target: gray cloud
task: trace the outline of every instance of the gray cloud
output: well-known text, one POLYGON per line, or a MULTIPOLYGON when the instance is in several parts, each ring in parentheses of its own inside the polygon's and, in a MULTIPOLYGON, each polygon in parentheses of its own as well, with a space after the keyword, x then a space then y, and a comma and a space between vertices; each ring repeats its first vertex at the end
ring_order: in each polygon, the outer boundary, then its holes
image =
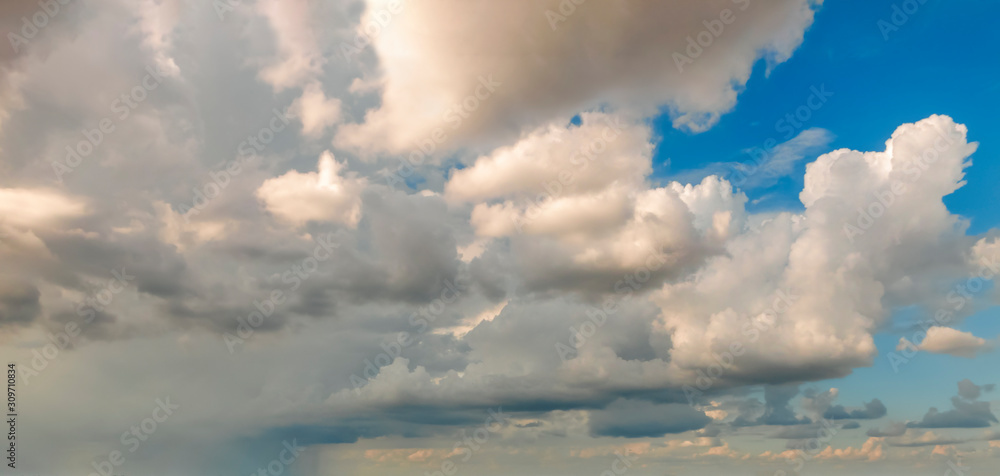
POLYGON ((668 434, 700 429, 710 422, 711 418, 685 404, 673 404, 659 405, 649 402, 622 399, 614 402, 602 410, 590 411, 590 430, 596 436, 611 436, 631 438, 650 437, 660 437, 668 434))
POLYGON ((853 408, 847 409, 841 405, 832 406, 823 414, 824 418, 835 420, 846 419, 877 419, 887 415, 887 410, 884 404, 878 399, 873 399, 872 401, 865 403, 863 408, 853 408))
POLYGON ((958 383, 958 395, 951 398, 953 409, 945 411, 940 411, 936 408, 930 408, 921 421, 911 422, 906 426, 912 428, 979 428, 988 427, 993 423, 997 423, 998 419, 992 412, 989 402, 974 401, 981 392, 982 388, 991 386, 977 386, 967 379, 958 383))

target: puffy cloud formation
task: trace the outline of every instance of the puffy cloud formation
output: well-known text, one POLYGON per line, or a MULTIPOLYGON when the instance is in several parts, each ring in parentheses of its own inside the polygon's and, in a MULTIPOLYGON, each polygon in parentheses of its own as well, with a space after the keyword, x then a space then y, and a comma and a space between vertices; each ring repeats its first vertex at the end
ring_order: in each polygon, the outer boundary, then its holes
POLYGON ((968 400, 977 400, 983 392, 989 392, 993 391, 996 385, 994 384, 977 385, 968 379, 964 379, 958 382, 958 396, 959 396, 968 400))
POLYGON ((737 89, 748 80, 753 63, 764 56, 772 66, 789 58, 813 20, 816 2, 809 0, 784 0, 758 3, 745 0, 710 2, 688 0, 666 4, 630 0, 613 3, 515 0, 510 2, 436 0, 402 5, 393 0, 369 0, 361 26, 386 17, 371 39, 381 68, 381 105, 366 112, 363 122, 341 128, 337 136, 338 145, 374 151, 404 152, 413 149, 438 126, 449 123, 462 126, 446 139, 450 145, 469 145, 474 141, 516 136, 521 131, 601 105, 647 107, 650 103, 670 106, 677 127, 702 131, 735 105, 737 89), (490 79, 498 84, 490 97, 481 85, 490 79))
POLYGON ((326 97, 319 83, 310 83, 304 90, 303 95, 292 103, 289 113, 299 118, 302 124, 302 132, 304 136, 314 138, 322 135, 326 129, 340 121, 341 117, 341 103, 339 99, 326 97))
MULTIPOLYGON (((957 396, 952 397, 951 401, 954 408, 943 412, 931 407, 920 422, 909 422, 908 426, 912 428, 981 428, 988 427, 993 423, 1000 422, 992 412, 989 402, 977 401, 983 387, 977 386, 967 379, 958 383, 959 392, 957 396)), ((992 385, 989 385, 985 388, 992 389, 992 385)))
POLYGON ((311 221, 325 221, 338 222, 352 227, 356 225, 361 215, 361 204, 360 195, 366 184, 366 179, 340 175, 345 166, 336 160, 331 152, 327 151, 321 155, 317 166, 318 171, 303 174, 293 170, 281 176, 265 181, 255 193, 267 210, 278 218, 299 226, 311 221))
POLYGON ((965 141, 966 128, 943 116, 933 116, 919 122, 898 127, 882 152, 833 151, 808 164, 801 199, 806 209, 800 216, 785 213, 751 224, 750 230, 726 242, 727 254, 714 258, 684 281, 669 284, 653 296, 663 311, 662 322, 654 328, 657 334, 670 335, 672 365, 693 370, 706 369, 715 363, 714 355, 741 353, 722 378, 796 379, 847 375, 853 367, 868 363, 876 351, 871 335, 890 316, 889 309, 898 304, 925 305, 932 310, 944 302, 944 294, 935 283, 943 277, 956 279, 969 273, 964 256, 968 249, 959 217, 949 213, 940 200, 961 185, 967 158, 977 147, 965 141))
MULTIPOLYGON (((974 145, 948 116, 934 116, 899 128, 882 152, 832 151, 808 165, 800 210, 752 214, 739 187, 710 173, 695 180, 664 180, 655 174, 653 116, 664 106, 679 129, 702 130, 731 108, 756 59, 783 62, 800 42, 818 1, 586 2, 565 13, 561 2, 408 2, 395 14, 388 2, 259 1, 253 2, 90 2, 82 15, 74 1, 18 54, 0 53, 0 322, 3 354, 34 371, 24 399, 40 410, 24 438, 22 462, 40 474, 72 473, 118 445, 122 433, 167 390, 183 407, 130 462, 124 473, 253 474, 286 439, 317 448, 302 472, 339 472, 343 447, 398 443, 397 438, 449 439, 500 408, 514 419, 496 434, 498 451, 542 459, 573 445, 693 432, 649 447, 648 458, 748 458, 729 437, 766 434, 796 439, 816 434, 820 417, 875 418, 886 411, 877 398, 859 407, 835 405, 836 391, 808 393, 809 408, 795 409, 800 383, 841 376, 872 362, 874 333, 886 328, 892 309, 911 306, 935 311, 949 304, 940 284, 969 276, 1000 258, 1000 240, 966 235, 966 221, 945 209, 941 198, 960 187, 974 145), (444 150, 398 190, 376 183, 384 165, 366 158, 410 150, 430 140, 444 150), (274 111, 290 111, 303 129, 276 131, 265 144, 253 137, 274 120, 274 111), (51 164, 85 141, 93 150, 57 179, 51 164), (333 65, 332 52, 362 32, 372 47, 333 65), (108 103, 136 91, 145 97, 122 118, 108 103), (698 54, 688 41, 721 24, 725 30, 698 54), (92 141, 102 119, 113 120, 114 130, 92 141), (365 27, 388 13, 390 20, 380 31, 365 27), (763 400, 746 397, 763 387, 763 400)), ((769 168, 781 175, 830 142, 830 133, 810 128, 778 149, 769 168)), ((931 414, 919 424, 992 423, 972 383, 963 384, 954 410, 931 414)), ((38 5, 4 1, 0 21, 12 28, 38 5)), ((424 464, 452 456, 452 440, 440 452, 415 449, 403 458, 424 464)), ((879 445, 857 443, 845 460, 875 453, 879 445)))
POLYGON ((691 269, 709 255, 721 251, 722 243, 743 227, 745 197, 726 182, 710 176, 697 185, 674 183, 658 188, 646 188, 645 178, 650 172, 650 131, 648 125, 624 121, 618 116, 594 113, 582 115, 580 125, 552 126, 531 133, 515 144, 478 159, 472 166, 455 172, 445 186, 446 198, 475 202, 470 222, 479 236, 510 239, 516 263, 532 289, 564 288, 608 292, 621 277, 645 269, 641 284, 646 288, 691 269))
POLYGON ((885 455, 883 445, 885 440, 881 438, 869 437, 860 448, 850 447, 840 449, 836 449, 831 446, 826 447, 824 450, 815 455, 815 458, 820 459, 856 460, 875 461, 884 459, 885 455))
POLYGON ((975 336, 970 333, 946 327, 932 326, 927 329, 925 338, 917 345, 910 342, 904 337, 900 338, 896 351, 911 347, 932 353, 947 354, 969 358, 974 358, 980 351, 988 350, 991 346, 986 340, 975 336))
POLYGON ((316 6, 305 0, 262 0, 256 4, 257 11, 268 21, 276 40, 276 55, 259 73, 261 79, 272 86, 277 91, 303 86, 316 80, 322 73, 326 59, 323 53, 312 10, 316 6))

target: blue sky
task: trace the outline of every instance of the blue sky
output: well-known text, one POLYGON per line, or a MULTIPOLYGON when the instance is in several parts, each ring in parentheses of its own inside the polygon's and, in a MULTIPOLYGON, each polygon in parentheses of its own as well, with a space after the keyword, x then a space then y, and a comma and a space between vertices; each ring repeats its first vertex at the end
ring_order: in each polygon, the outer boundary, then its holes
POLYGON ((934 327, 911 360, 894 367, 890 356, 978 270, 977 260, 1000 262, 1000 140, 997 2, 981 0, 406 0, 78 1, 4 0, 0 13, 0 99, 0 353, 19 370, 18 475, 167 474, 180 475, 279 473, 290 476, 399 476, 452 474, 485 476, 605 474, 623 454, 638 458, 626 476, 776 476, 799 460, 807 475, 939 475, 958 461, 988 473, 999 458, 1000 289, 988 282, 972 299, 975 313, 934 327), (844 232, 885 190, 903 179, 908 187, 858 234, 844 232), (729 174, 753 161, 767 147, 768 173, 729 174), (150 432, 135 452, 121 435, 150 432), (179 405, 167 419, 155 417, 166 399, 179 405))
MULTIPOLYGON (((835 135, 830 149, 884 150, 884 143, 899 124, 920 120, 933 114, 946 114, 969 127, 971 139, 981 142, 965 187, 945 200, 950 210, 971 218, 971 233, 980 233, 1000 223, 1000 208, 990 205, 1000 199, 1000 192, 993 179, 1000 174, 1000 144, 990 139, 1000 126, 1000 120, 989 106, 1000 104, 999 63, 989 60, 990 45, 1000 44, 1000 32, 990 26, 998 5, 976 0, 928 1, 901 26, 884 37, 878 22, 892 20, 894 2, 848 0, 824 3, 797 53, 768 74, 765 60, 758 62, 733 111, 725 115, 712 130, 695 135, 672 128, 668 115, 656 120, 656 131, 663 137, 656 154, 657 177, 669 178, 674 173, 702 167, 706 162, 750 160, 743 150, 761 146, 768 138, 782 139, 784 132, 775 131, 775 123, 804 104, 812 86, 824 85, 834 96, 811 116, 805 127, 825 128, 835 135)), ((805 164, 816 156, 803 159, 794 175, 773 188, 747 191, 750 200, 771 194, 775 196, 760 204, 758 210, 795 207, 805 164)))
MULTIPOLYGON (((812 114, 802 128, 824 128, 833 134, 830 146, 802 158, 793 173, 772 185, 744 190, 750 201, 747 208, 758 212, 802 209, 799 199, 805 165, 823 153, 840 148, 879 152, 899 123, 914 122, 934 114, 945 114, 968 126, 970 139, 981 143, 966 173, 967 184, 944 200, 949 210, 970 220, 969 234, 983 233, 1000 225, 1000 189, 996 186, 1000 171, 1000 142, 996 133, 1000 128, 1000 118, 993 109, 1000 104, 1000 62, 986 59, 1000 42, 1000 32, 992 26, 1000 5, 982 0, 927 1, 897 29, 887 29, 884 37, 880 22, 892 22, 894 2, 847 0, 825 2, 795 55, 768 73, 765 59, 758 62, 733 111, 723 116, 717 125, 706 132, 695 134, 673 128, 669 113, 655 119, 656 132, 662 136, 655 158, 655 177, 667 180, 686 171, 701 170, 707 163, 752 160, 745 150, 760 147, 771 137, 781 143, 786 131, 776 131, 775 123, 804 104, 814 86, 824 86, 835 95, 812 114)), ((839 387, 846 401, 861 401, 880 394, 897 401, 894 417, 918 419, 929 406, 943 407, 954 393, 953 384, 927 385, 952 375, 984 382, 995 378, 1000 355, 992 353, 973 360, 945 355, 922 354, 895 372, 885 355, 894 350, 903 333, 888 331, 875 337, 880 354, 871 368, 857 368, 851 376, 818 384, 839 387)), ((1000 309, 987 309, 968 318, 959 328, 983 336, 1000 336, 1000 309)))

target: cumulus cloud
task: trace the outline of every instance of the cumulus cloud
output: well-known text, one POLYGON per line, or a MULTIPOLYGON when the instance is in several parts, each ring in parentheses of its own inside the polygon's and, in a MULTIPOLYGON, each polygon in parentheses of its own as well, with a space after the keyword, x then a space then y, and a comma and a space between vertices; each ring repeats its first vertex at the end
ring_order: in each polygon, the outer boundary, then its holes
POLYGON ((958 394, 959 396, 968 400, 977 400, 983 392, 990 392, 994 390, 995 384, 976 385, 970 379, 964 379, 958 382, 958 394))
MULTIPOLYGON (((835 405, 836 391, 808 393, 810 408, 793 409, 799 382, 841 376, 872 361, 873 333, 883 328, 892 309, 911 305, 937 309, 946 300, 938 285, 1000 258, 1000 240, 965 236, 964 220, 948 212, 940 199, 960 187, 971 151, 964 128, 942 115, 901 126, 882 152, 834 151, 807 168, 802 211, 750 214, 738 185, 715 176, 658 181, 652 162, 658 138, 648 117, 665 109, 679 129, 703 130, 732 108, 756 60, 785 61, 798 45, 819 2, 585 2, 562 22, 545 15, 567 2, 412 2, 376 37, 371 62, 329 67, 330 38, 358 33, 344 18, 371 19, 387 2, 347 2, 338 16, 326 2, 265 0, 245 5, 218 22, 212 4, 165 1, 89 3, 86 16, 67 11, 19 56, 0 52, 0 113, 17 119, 2 122, 0 214, 0 326, 14 336, 2 345, 13 361, 31 362, 33 347, 81 319, 81 306, 101 294, 115 271, 132 277, 37 382, 27 400, 51 413, 35 421, 21 457, 47 475, 87 466, 93 453, 79 442, 113 445, 144 409, 147 389, 173 388, 186 410, 156 433, 169 451, 149 451, 147 470, 202 474, 234 469, 249 475, 274 444, 291 437, 306 445, 382 441, 400 436, 437 438, 480 423, 487 408, 502 408, 522 421, 503 429, 503 448, 547 438, 655 437, 697 430, 691 439, 661 445, 670 451, 703 448, 707 457, 744 457, 721 438, 762 425, 781 425, 775 435, 796 439, 816 431, 818 417, 875 418, 886 411, 877 398, 861 407, 835 405), (109 114, 107 101, 133 89, 151 63, 171 74, 56 188, 50 162, 109 114), (409 181, 416 193, 370 184, 379 166, 363 160, 370 153, 403 152, 434 136, 436 126, 449 131, 424 183, 409 181), (302 136, 275 134, 197 215, 180 211, 245 148, 239 145, 276 111, 288 111, 302 122, 302 136), (675 57, 724 4, 739 19, 681 73, 675 57), (234 357, 215 335, 235 330, 277 290, 285 294, 234 357), (338 231, 338 246, 309 274, 301 267, 327 234, 338 231), (896 178, 907 183, 906 199, 871 209, 896 178), (702 375, 719 375, 689 406, 683 385, 699 385, 702 375), (337 156, 318 148, 336 130, 337 156), (765 386, 763 400, 746 399, 748 385, 765 386), (108 388, 125 389, 128 399, 103 399, 108 388), (79 408, 65 407, 66 394, 78 395, 79 408), (859 206, 877 219, 856 216, 859 206)), ((778 150, 768 168, 785 175, 830 140, 827 131, 807 130, 778 150)), ((954 415, 939 411, 919 423, 993 421, 977 399, 989 388, 961 382, 954 415)), ((37 2, 3 2, 0 22, 10 26, 37 9, 37 2)), ((830 456, 861 460, 878 444, 830 456)), ((425 462, 449 453, 447 449, 406 454, 425 462)))
POLYGON ((260 77, 277 91, 303 86, 316 80, 322 73, 323 66, 326 62, 314 23, 315 17, 312 16, 314 5, 305 0, 280 1, 276 0, 262 0, 255 5, 260 15, 267 19, 276 39, 276 55, 259 73, 260 77))
POLYGON ((293 170, 281 176, 265 181, 256 192, 257 197, 268 211, 280 219, 299 226, 311 221, 325 221, 338 222, 353 227, 360 220, 361 208, 360 194, 366 185, 366 179, 342 175, 344 165, 336 160, 331 152, 327 151, 322 154, 317 165, 318 171, 303 174, 293 170))
POLYGON ((650 126, 606 113, 583 114, 579 125, 546 126, 524 137, 518 143, 477 159, 470 167, 456 171, 445 186, 445 196, 453 201, 474 202, 470 222, 478 235, 490 238, 510 238, 518 270, 532 289, 579 289, 602 292, 610 290, 621 277, 641 269, 652 276, 640 278, 646 289, 695 267, 707 256, 721 251, 721 244, 743 227, 745 197, 726 182, 711 176, 698 185, 674 183, 658 188, 647 187, 644 180, 651 171, 650 126))
POLYGON ((302 95, 292 103, 289 113, 301 121, 303 135, 310 138, 315 138, 322 135, 326 129, 340 121, 341 115, 341 101, 335 98, 327 98, 320 83, 311 83, 305 87, 302 95))
POLYGON ((984 339, 977 337, 970 333, 947 327, 933 326, 927 329, 925 338, 917 345, 910 342, 904 337, 900 338, 896 351, 906 348, 914 348, 932 353, 953 355, 961 357, 972 358, 979 353, 989 349, 993 346, 984 339))
POLYGON ((887 142, 885 152, 833 151, 808 164, 801 199, 806 210, 800 215, 783 214, 751 224, 751 231, 736 236, 726 243, 727 254, 710 260, 705 267, 681 282, 669 284, 653 297, 663 311, 663 321, 654 334, 670 335, 672 365, 704 370, 716 362, 712 356, 732 352, 732 345, 743 353, 723 376, 762 379, 811 379, 846 375, 854 366, 865 365, 876 354, 872 334, 890 315, 889 309, 899 303, 939 308, 945 297, 937 284, 943 275, 955 280, 970 273, 965 261, 968 246, 961 230, 961 219, 949 213, 940 200, 963 184, 963 170, 976 145, 965 142, 965 128, 944 116, 933 116, 919 122, 900 126, 887 142), (896 193, 888 192, 895 183, 896 193))
POLYGON ((930 408, 921 421, 911 422, 906 426, 912 428, 981 428, 988 427, 993 423, 1000 422, 992 412, 989 402, 977 401, 983 387, 977 386, 967 379, 958 383, 959 394, 951 398, 953 409, 945 411, 940 411, 936 408, 930 408))
MULTIPOLYGON (((449 145, 468 145, 473 140, 515 136, 525 127, 532 128, 606 103, 612 106, 648 108, 649 103, 670 106, 676 127, 702 131, 734 106, 738 87, 747 81, 754 63, 764 57, 772 66, 788 59, 800 44, 805 30, 811 25, 818 1, 798 0, 758 3, 739 0, 717 4, 692 0, 665 4, 631 1, 612 3, 596 2, 579 5, 561 21, 553 21, 551 15, 559 15, 559 0, 541 2, 520 0, 501 4, 486 1, 464 2, 438 0, 407 5, 372 39, 382 73, 381 105, 366 112, 363 122, 342 127, 337 136, 338 145, 365 150, 400 152, 410 150, 439 126, 456 121, 461 127, 446 138, 449 145), (689 48, 689 39, 709 33, 703 22, 717 22, 723 30, 708 48, 689 48), (480 101, 475 95, 484 76, 498 82, 496 96, 480 101), (679 56, 694 55, 691 65, 679 56), (629 55, 617 53, 627 47, 629 55), (599 27, 600 38, 592 34, 599 27)), ((390 11, 390 0, 371 0, 365 3, 369 14, 390 11)))
POLYGON ((884 439, 875 437, 871 437, 863 443, 861 447, 833 448, 832 446, 828 446, 822 451, 816 454, 814 457, 821 460, 826 459, 851 460, 878 461, 885 458, 884 446, 884 439))

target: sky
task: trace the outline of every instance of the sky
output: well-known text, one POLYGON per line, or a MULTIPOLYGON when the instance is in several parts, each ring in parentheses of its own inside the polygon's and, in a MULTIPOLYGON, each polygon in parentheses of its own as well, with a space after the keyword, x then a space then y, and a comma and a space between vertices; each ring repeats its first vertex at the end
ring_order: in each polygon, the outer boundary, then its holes
POLYGON ((639 0, 128 0, 15 0, 0 9, 0 190, 0 351, 8 368, 8 447, 3 475, 538 475, 987 475, 1000 461, 997 377, 1000 311, 994 277, 1000 273, 999 138, 997 62, 989 55, 1000 43, 994 24, 1000 5, 989 1, 639 0))

